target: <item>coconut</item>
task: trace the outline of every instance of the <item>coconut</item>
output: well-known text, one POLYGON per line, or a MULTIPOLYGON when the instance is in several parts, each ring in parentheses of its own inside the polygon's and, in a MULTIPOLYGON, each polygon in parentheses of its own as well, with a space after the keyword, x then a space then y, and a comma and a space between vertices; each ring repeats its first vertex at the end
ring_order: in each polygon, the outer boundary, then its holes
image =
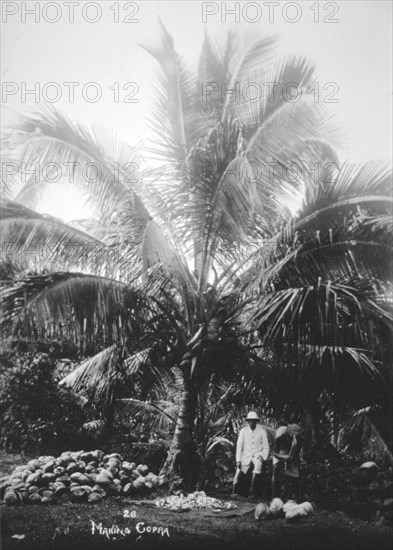
MULTIPOLYGON (((18 475, 19 473, 23 473, 27 468, 28 470, 27 466, 22 465, 18 465, 20 466, 15 467, 13 471, 12 476, 14 475, 18 475)), ((32 473, 32 470, 30 470, 30 473, 32 473)))
POLYGON ((85 474, 78 472, 72 473, 70 477, 72 481, 78 483, 82 485, 88 484, 92 484, 92 482, 90 478, 85 474))
POLYGON ((56 478, 54 474, 50 473, 46 473, 42 475, 42 478, 43 482, 48 483, 53 482, 56 478))
POLYGON ((57 479, 57 482, 60 482, 68 486, 71 482, 71 478, 69 476, 65 475, 61 476, 60 475, 57 479))
POLYGON ((142 489, 145 485, 145 478, 142 476, 139 477, 133 481, 134 488, 138 490, 142 489))
POLYGON ((140 475, 145 476, 147 475, 149 471, 149 467, 148 466, 144 464, 139 464, 136 469, 140 474, 140 475))
POLYGON ((34 473, 32 474, 30 474, 26 479, 26 483, 32 485, 38 485, 38 481, 40 480, 41 476, 40 474, 34 473))
POLYGON ((113 481, 113 477, 112 473, 107 470, 101 470, 97 476, 95 480, 96 484, 104 486, 110 485, 113 481))
POLYGON ((94 460, 94 453, 92 452, 85 452, 81 455, 80 459, 84 461, 87 464, 94 460))
POLYGON ((255 519, 257 519, 257 520, 266 518, 270 515, 270 511, 268 506, 264 503, 258 503, 255 509, 255 519))
POLYGON ((56 466, 56 461, 55 459, 47 461, 45 464, 44 463, 42 470, 46 473, 53 471, 53 470, 56 466))
POLYGON ((107 469, 107 471, 111 473, 114 477, 115 476, 118 474, 118 469, 116 467, 112 466, 108 466, 107 469))
POLYGON ((295 506, 297 506, 297 503, 293 500, 288 500, 283 506, 283 512, 285 513, 290 509, 295 506))
POLYGON ((135 465, 132 469, 131 465, 132 466, 130 462, 124 461, 121 466, 122 470, 129 474, 134 468, 135 470, 135 465))
POLYGON ((57 462, 59 466, 67 467, 67 465, 74 462, 73 458, 69 455, 71 454, 65 454, 60 457, 57 462))
POLYGON ((38 460, 34 459, 32 460, 30 460, 27 464, 27 468, 35 470, 37 468, 39 468, 40 464, 38 460))
POLYGON ((101 502, 103 498, 102 495, 96 492, 92 492, 94 493, 89 494, 88 498, 88 502, 92 504, 97 504, 101 502))
POLYGON ((271 502, 269 507, 271 514, 275 517, 277 517, 282 513, 283 509, 283 501, 279 498, 274 498, 271 502))
POLYGON ((53 484, 53 488, 54 490, 58 488, 66 488, 66 485, 63 483, 59 481, 55 481, 53 484))
POLYGON ((12 475, 10 479, 11 483, 13 484, 22 483, 24 481, 21 473, 16 474, 18 475, 12 475))
POLYGON ((70 463, 69 463, 66 469, 67 470, 67 474, 69 475, 78 471, 79 469, 76 462, 72 462, 70 463))
POLYGON ((99 462, 102 461, 105 454, 102 450, 98 449, 97 449, 92 453, 94 458, 95 459, 99 462))
POLYGON ((71 453, 71 456, 75 462, 77 462, 79 461, 81 456, 84 452, 85 451, 76 451, 71 453))
POLYGON ((312 504, 310 502, 306 501, 300 504, 307 513, 307 515, 312 514, 313 514, 314 510, 312 504))
POLYGON ((158 484, 158 476, 154 474, 153 474, 150 479, 150 480, 154 487, 155 486, 158 484))
POLYGON ((17 493, 13 490, 12 489, 8 489, 5 494, 4 499, 5 504, 8 506, 13 506, 17 504, 18 504, 19 500, 17 493))
POLYGON ((121 463, 122 462, 122 458, 120 454, 118 453, 113 453, 109 455, 108 455, 105 456, 106 461, 107 460, 114 458, 118 459, 121 463))
POLYGON ((126 474, 122 474, 118 477, 120 477, 120 482, 121 480, 122 485, 124 485, 130 482, 130 478, 126 474))
POLYGON ((2 482, 0 488, 1 489, 1 493, 2 497, 3 497, 7 489, 7 488, 11 486, 11 482, 7 480, 6 480, 2 482))
POLYGON ((301 518, 305 518, 308 514, 302 505, 292 506, 285 514, 285 519, 288 521, 295 521, 301 518))

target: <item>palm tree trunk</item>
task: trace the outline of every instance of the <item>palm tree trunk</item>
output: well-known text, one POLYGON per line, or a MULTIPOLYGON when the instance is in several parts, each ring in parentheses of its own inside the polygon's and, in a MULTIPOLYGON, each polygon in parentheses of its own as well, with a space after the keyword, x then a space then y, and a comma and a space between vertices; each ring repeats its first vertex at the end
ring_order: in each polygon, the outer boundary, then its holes
POLYGON ((167 475, 171 471, 173 460, 175 453, 181 449, 185 442, 192 441, 193 437, 193 430, 196 411, 196 396, 190 383, 190 372, 188 371, 183 373, 183 386, 178 417, 173 438, 168 454, 167 458, 161 471, 161 474, 167 475))

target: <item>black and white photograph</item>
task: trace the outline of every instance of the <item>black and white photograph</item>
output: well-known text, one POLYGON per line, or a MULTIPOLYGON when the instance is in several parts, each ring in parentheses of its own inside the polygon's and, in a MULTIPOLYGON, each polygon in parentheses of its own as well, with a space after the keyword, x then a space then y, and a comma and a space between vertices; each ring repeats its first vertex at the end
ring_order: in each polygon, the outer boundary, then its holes
POLYGON ((10 550, 388 550, 393 547, 393 367, 392 0, 285 1, 1 0, 0 349, 0 548, 10 550))

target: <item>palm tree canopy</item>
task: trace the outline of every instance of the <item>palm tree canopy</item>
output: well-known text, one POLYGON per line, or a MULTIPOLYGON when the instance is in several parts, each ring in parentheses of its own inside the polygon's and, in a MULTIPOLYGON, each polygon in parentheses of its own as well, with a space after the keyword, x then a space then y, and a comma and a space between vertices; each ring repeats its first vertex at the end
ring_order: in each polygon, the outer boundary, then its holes
MULTIPOLYGON (((14 182, 5 182, 8 200, 0 214, 5 242, 12 242, 16 249, 52 242, 48 273, 23 274, 2 289, 3 329, 9 334, 35 333, 48 323, 75 319, 84 338, 96 343, 96 356, 85 361, 68 381, 78 388, 91 384, 97 396, 116 385, 127 358, 137 357, 145 349, 151 350, 147 367, 167 373, 176 368, 183 378, 185 395, 180 415, 193 424, 199 395, 216 385, 233 398, 241 384, 268 388, 275 375, 298 376, 315 400, 325 390, 336 396, 350 363, 352 373, 374 379, 381 375, 381 344, 391 326, 391 217, 390 170, 376 161, 359 166, 341 165, 334 148, 343 138, 342 130, 332 116, 306 92, 316 77, 314 67, 302 56, 279 56, 275 36, 232 32, 216 42, 205 36, 198 65, 189 64, 176 52, 172 38, 162 24, 158 45, 144 47, 156 61, 155 102, 149 120, 157 140, 145 154, 154 156, 154 168, 145 168, 140 152, 118 144, 112 132, 86 128, 49 107, 19 120, 5 140, 11 158, 30 166, 56 163, 73 167, 68 182, 83 192, 95 209, 96 218, 87 232, 32 211, 48 182, 29 177, 21 189, 13 189, 14 182), (303 92, 300 101, 294 101, 283 93, 285 82, 296 82, 303 92), (70 238, 83 248, 81 254, 67 255, 70 238), (257 102, 249 98, 251 84, 264 92, 257 102), (128 165, 138 166, 137 178, 129 178, 128 165), (95 167, 94 177, 86 177, 86 166, 95 167), (264 86, 265 82, 280 82, 277 90, 264 86)), ((27 259, 21 269, 32 269, 27 259)))

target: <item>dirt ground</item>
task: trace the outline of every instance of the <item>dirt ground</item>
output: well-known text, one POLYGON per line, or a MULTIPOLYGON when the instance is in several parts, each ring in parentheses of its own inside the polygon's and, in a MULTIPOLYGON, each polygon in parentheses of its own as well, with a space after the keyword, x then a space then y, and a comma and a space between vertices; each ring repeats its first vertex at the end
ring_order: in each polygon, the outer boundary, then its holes
MULTIPOLYGON (((315 514, 295 523, 288 523, 283 519, 256 521, 252 511, 240 517, 232 518, 208 517, 199 511, 176 513, 155 507, 143 500, 136 501, 123 497, 111 497, 96 505, 66 503, 51 505, 37 505, 10 507, 1 504, 1 550, 102 550, 106 549, 121 550, 258 550, 391 550, 393 546, 393 529, 386 526, 377 526, 362 520, 352 518, 341 512, 317 510, 315 514)), ((9 474, 15 466, 26 461, 29 457, 0 453, 0 469, 2 475, 9 474)), ((237 505, 249 501, 241 497, 235 497, 237 505)))
POLYGON ((10 507, 2 506, 2 549, 39 550, 119 549, 161 550, 166 549, 183 550, 271 550, 391 550, 393 541, 393 530, 385 526, 376 526, 366 522, 348 517, 342 513, 319 511, 295 524, 288 523, 283 519, 268 520, 257 522, 251 512, 243 516, 234 518, 206 517, 201 511, 172 512, 155 507, 142 501, 137 502, 118 497, 112 497, 97 505, 67 503, 52 505, 10 507), (13 535, 24 535, 24 538, 13 538, 13 535), (104 531, 112 527, 112 533, 104 531))

